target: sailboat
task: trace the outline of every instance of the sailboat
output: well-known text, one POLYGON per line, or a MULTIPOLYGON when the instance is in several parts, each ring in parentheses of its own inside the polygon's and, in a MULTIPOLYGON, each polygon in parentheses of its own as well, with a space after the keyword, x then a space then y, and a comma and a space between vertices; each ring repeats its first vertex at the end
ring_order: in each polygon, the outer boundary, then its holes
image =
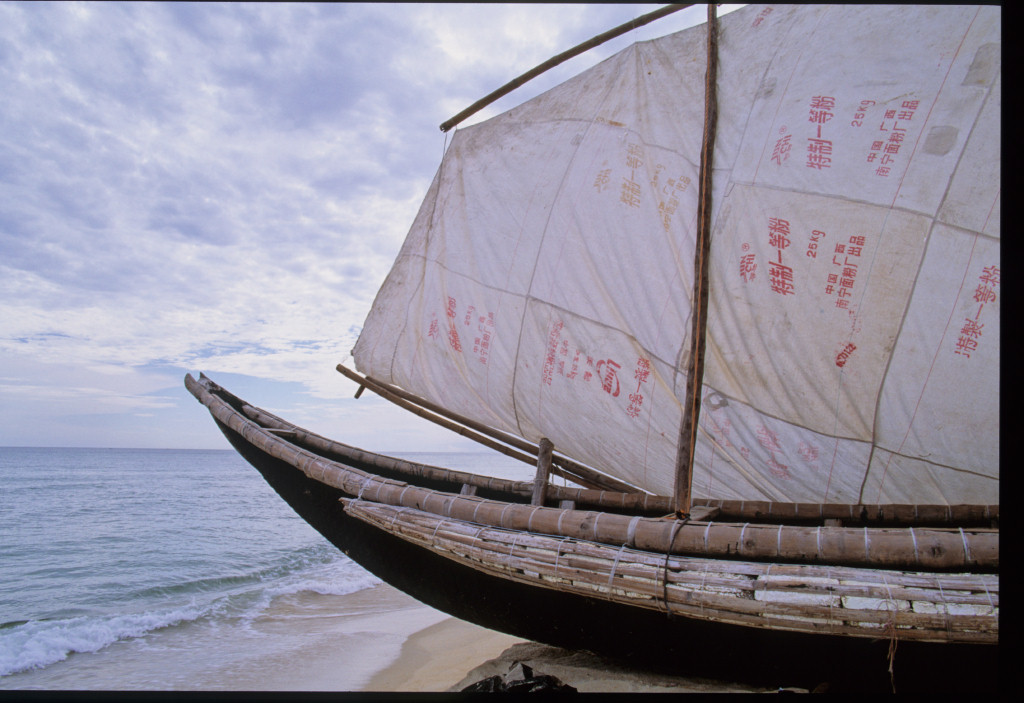
POLYGON ((992 661, 999 630, 999 461, 1001 8, 995 6, 751 5, 674 34, 640 42, 505 113, 455 132, 400 252, 370 311, 352 354, 357 368, 337 367, 359 386, 537 468, 534 481, 512 481, 382 456, 314 434, 231 394, 205 375, 184 380, 232 444, 303 518, 362 566, 413 597, 457 617, 538 642, 645 660, 739 668, 789 659, 824 667, 864 654, 878 671, 941 661, 992 661))

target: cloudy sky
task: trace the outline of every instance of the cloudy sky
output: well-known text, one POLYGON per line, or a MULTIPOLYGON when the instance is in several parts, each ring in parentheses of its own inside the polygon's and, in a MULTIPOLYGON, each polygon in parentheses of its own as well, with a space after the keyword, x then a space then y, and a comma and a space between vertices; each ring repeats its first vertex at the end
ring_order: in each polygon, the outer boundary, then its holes
MULTIPOLYGON (((448 451, 476 446, 367 394, 354 401, 355 385, 333 370, 338 361, 351 365, 350 349, 440 161, 446 142, 437 125, 479 98, 551 56, 652 9, 658 5, 258 4, 0 2, 0 445, 225 448, 227 443, 181 383, 185 373, 202 371, 245 399, 322 434, 377 450, 448 451)), ((473 120, 484 119, 526 100, 626 46, 704 21, 705 7, 687 9, 573 59, 503 99, 473 120)))

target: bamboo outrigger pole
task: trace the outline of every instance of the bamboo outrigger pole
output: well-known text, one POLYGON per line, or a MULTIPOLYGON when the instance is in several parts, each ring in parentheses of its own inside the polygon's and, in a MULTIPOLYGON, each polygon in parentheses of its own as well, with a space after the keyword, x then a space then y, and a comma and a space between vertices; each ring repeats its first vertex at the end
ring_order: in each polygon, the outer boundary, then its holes
POLYGON ((499 88, 440 125, 441 131, 446 132, 464 120, 523 84, 563 62, 612 39, 658 19, 691 6, 693 4, 671 4, 637 18, 605 32, 575 47, 555 56, 499 88))
POLYGON ((717 112, 716 76, 717 72, 717 26, 716 5, 708 4, 707 67, 705 93, 705 118, 700 168, 697 239, 696 244, 690 362, 688 372, 686 396, 677 455, 674 494, 675 514, 680 517, 688 517, 690 512, 693 474, 692 469, 700 411, 707 321, 708 275, 708 262, 710 249, 712 168, 717 112))

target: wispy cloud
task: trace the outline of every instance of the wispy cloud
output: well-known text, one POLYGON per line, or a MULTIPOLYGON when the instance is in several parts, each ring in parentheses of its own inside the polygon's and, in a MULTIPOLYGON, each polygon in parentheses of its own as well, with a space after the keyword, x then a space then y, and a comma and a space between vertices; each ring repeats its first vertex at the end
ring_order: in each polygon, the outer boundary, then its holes
MULTIPOLYGON (((155 410, 154 423, 170 401, 147 394, 160 391, 181 396, 179 370, 196 369, 302 384, 312 398, 332 395, 333 366, 346 355, 439 163, 445 142, 436 125, 492 89, 559 51, 647 10, 652 6, 119 3, 0 3, 0 8, 0 276, 0 358, 4 363, 0 402, 9 407, 31 395, 37 423, 48 413, 155 410), (110 368, 128 369, 134 384, 117 391, 110 368)), ((693 20, 681 17, 596 52, 480 114, 478 120, 534 94, 633 40, 664 33, 693 20)), ((15 426, 0 434, 0 443, 19 443, 15 426)))

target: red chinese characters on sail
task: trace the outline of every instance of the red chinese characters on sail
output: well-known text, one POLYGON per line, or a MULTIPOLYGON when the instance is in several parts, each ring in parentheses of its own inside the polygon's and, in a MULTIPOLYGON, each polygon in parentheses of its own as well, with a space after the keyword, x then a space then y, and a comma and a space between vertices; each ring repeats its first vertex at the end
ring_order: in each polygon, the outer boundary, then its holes
POLYGON ((679 196, 686 191, 692 181, 688 177, 682 176, 677 178, 668 179, 666 185, 659 188, 657 182, 654 183, 655 187, 655 191, 665 198, 659 202, 658 209, 665 232, 669 231, 672 219, 680 203, 679 196))
POLYGON ((762 425, 757 428, 757 437, 762 447, 768 451, 768 458, 765 463, 771 473, 778 478, 790 479, 789 467, 779 462, 776 457, 776 453, 781 453, 781 449, 778 438, 776 433, 762 425))
POLYGON ((617 373, 621 366, 616 362, 610 359, 606 359, 597 362, 596 370, 601 382, 601 387, 604 392, 608 393, 614 397, 618 397, 620 392, 620 386, 617 373))
POLYGON ((542 382, 547 385, 551 385, 553 380, 557 351, 560 339, 560 334, 564 324, 560 320, 551 325, 549 332, 549 337, 546 356, 542 371, 542 382))
POLYGON ((819 245, 824 237, 826 237, 826 233, 819 230, 813 230, 811 234, 806 253, 806 256, 810 258, 816 258, 819 245))
POLYGON ((474 337, 474 353, 480 363, 486 365, 488 361, 495 327, 495 317, 493 312, 489 312, 486 316, 482 315, 477 317, 477 329, 479 336, 474 337))
POLYGON ((760 25, 764 20, 774 9, 770 7, 767 7, 762 10, 754 20, 751 26, 756 27, 760 25))
POLYGON ((973 292, 973 299, 978 305, 978 309, 973 319, 969 317, 965 318, 959 331, 959 335, 955 343, 954 353, 970 359, 970 353, 977 350, 984 330, 984 324, 981 320, 985 306, 997 299, 996 290, 1000 281, 1000 267, 992 265, 984 268, 979 277, 979 282, 973 292))
POLYGON ((792 134, 786 134, 786 127, 781 127, 779 133, 783 135, 775 142, 770 160, 781 166, 784 162, 788 160, 792 146, 791 140, 792 134))
POLYGON ((449 327, 449 342, 452 348, 457 352, 462 352, 462 347, 461 342, 455 325, 456 311, 456 300, 449 296, 446 311, 449 327))
POLYGON ((804 463, 809 466, 812 470, 816 470, 821 467, 818 463, 819 453, 819 448, 805 441, 800 441, 798 446, 797 453, 804 463))
POLYGON ((828 274, 825 289, 827 295, 836 294, 835 308, 855 312, 850 306, 850 301, 857 276, 859 260, 862 255, 866 240, 865 236, 851 235, 846 243, 837 243, 835 247, 832 261, 835 272, 828 274))
MULTIPOLYGON (((757 265, 755 259, 755 254, 749 253, 742 256, 740 262, 740 276, 745 283, 749 283, 755 280, 757 268, 757 265)), ((747 248, 749 245, 744 244, 747 248)))
POLYGON ((621 403, 628 417, 639 417, 644 400, 643 391, 651 373, 650 360, 640 357, 632 374, 637 385, 633 392, 629 392, 623 365, 613 358, 598 358, 577 347, 563 336, 565 330, 563 321, 554 321, 549 327, 546 355, 542 370, 542 383, 552 386, 556 377, 591 388, 596 392, 603 393, 621 403))
POLYGON ((819 95, 811 98, 808 116, 808 121, 815 125, 816 131, 816 136, 807 138, 807 156, 806 167, 820 169, 831 168, 833 142, 823 137, 823 126, 833 118, 836 101, 833 96, 825 96, 819 95))
POLYGON ((432 313, 428 324, 427 339, 440 340, 443 336, 452 350, 463 354, 465 339, 473 338, 472 353, 478 362, 484 365, 488 363, 491 349, 493 345, 495 330, 495 313, 478 310, 475 305, 469 305, 460 313, 458 300, 452 296, 445 297, 444 312, 447 323, 447 334, 442 335, 438 313, 432 313), (461 333, 460 328, 469 328, 461 333))
POLYGON ((786 220, 772 216, 769 220, 769 243, 777 252, 777 259, 768 261, 769 268, 768 272, 769 284, 772 291, 781 295, 794 295, 793 269, 783 263, 783 251, 790 246, 790 223, 786 220))
POLYGON ((630 417, 635 418, 639 415, 644 398, 640 391, 644 383, 648 380, 650 373, 650 360, 643 358, 639 358, 634 373, 634 379, 637 380, 637 387, 634 393, 629 394, 630 403, 626 411, 630 417))
POLYGON ((879 138, 872 141, 870 150, 866 161, 876 167, 874 171, 875 175, 881 177, 888 177, 900 151, 906 143, 907 127, 906 123, 912 121, 919 106, 919 100, 904 100, 899 109, 890 109, 885 111, 883 119, 879 127, 879 138))
POLYGON ((643 154, 641 144, 631 143, 627 147, 627 154, 625 164, 630 171, 630 177, 623 177, 620 194, 620 202, 635 208, 640 207, 641 199, 641 189, 640 184, 636 179, 636 172, 644 163, 642 158, 643 154))
POLYGON ((867 113, 870 107, 876 104, 874 100, 861 100, 861 101, 851 121, 851 127, 863 127, 867 113))
POLYGON ((838 353, 835 363, 837 367, 842 368, 844 367, 851 355, 856 350, 856 346, 852 342, 844 345, 843 349, 838 353))

